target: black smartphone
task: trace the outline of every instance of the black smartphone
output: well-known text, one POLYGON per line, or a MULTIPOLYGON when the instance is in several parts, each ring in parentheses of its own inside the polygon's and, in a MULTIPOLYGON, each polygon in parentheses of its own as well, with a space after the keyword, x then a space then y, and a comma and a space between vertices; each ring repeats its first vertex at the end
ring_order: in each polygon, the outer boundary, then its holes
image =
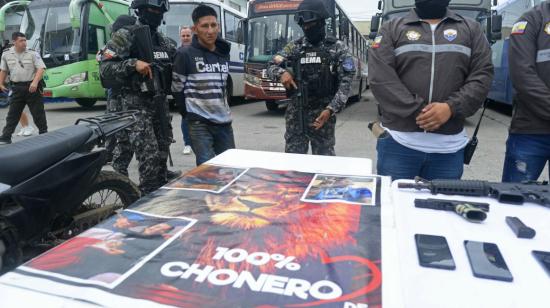
POLYGON ((550 252, 541 251, 533 250, 532 253, 534 256, 545 269, 548 274, 550 275, 550 252))
POLYGON ((471 241, 466 240, 464 243, 472 271, 475 277, 511 282, 514 279, 506 264, 496 244, 483 242, 471 241))
POLYGON ((454 270, 456 267, 445 237, 432 235, 420 234, 416 234, 415 237, 416 244, 419 260, 421 266, 441 269, 454 270))

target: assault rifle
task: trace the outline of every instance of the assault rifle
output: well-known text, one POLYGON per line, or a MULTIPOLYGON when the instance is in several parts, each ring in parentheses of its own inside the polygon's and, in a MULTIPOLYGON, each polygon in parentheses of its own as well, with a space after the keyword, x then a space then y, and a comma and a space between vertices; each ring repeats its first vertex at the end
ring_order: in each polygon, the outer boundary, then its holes
POLYGON ((307 118, 304 111, 304 107, 308 102, 309 95, 308 92, 308 82, 307 78, 303 78, 302 72, 301 61, 301 56, 293 56, 287 60, 286 66, 287 70, 290 65, 292 74, 298 89, 287 89, 287 95, 290 99, 290 97, 294 96, 296 101, 299 116, 298 120, 300 129, 303 134, 307 134, 307 128, 308 124, 307 122, 307 118))
POLYGON ((165 89, 166 81, 163 72, 165 68, 154 61, 153 46, 149 26, 143 25, 136 28, 133 32, 136 38, 136 41, 138 53, 138 59, 147 63, 149 63, 152 71, 153 79, 145 82, 141 83, 140 87, 143 92, 154 92, 153 101, 160 118, 160 131, 162 139, 169 143, 168 146, 168 155, 170 166, 174 166, 169 148, 171 140, 168 140, 169 136, 169 115, 165 103, 166 96, 165 89))
POLYGON ((415 183, 398 183, 398 188, 403 189, 429 190, 433 194, 438 194, 472 196, 480 196, 489 197, 497 199, 500 203, 521 205, 526 202, 531 202, 546 207, 550 208, 550 186, 546 183, 531 182, 519 183, 494 183, 486 181, 472 180, 438 180, 428 181, 416 176, 415 183))

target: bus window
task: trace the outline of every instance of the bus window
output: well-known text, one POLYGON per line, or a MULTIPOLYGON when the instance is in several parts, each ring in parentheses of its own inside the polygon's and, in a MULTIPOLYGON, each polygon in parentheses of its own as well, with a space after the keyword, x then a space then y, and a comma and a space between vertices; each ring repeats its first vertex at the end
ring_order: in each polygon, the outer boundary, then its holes
POLYGON ((239 24, 240 19, 239 17, 227 11, 224 11, 225 34, 225 39, 230 40, 228 41, 238 42, 239 35, 240 31, 240 22, 239 24))

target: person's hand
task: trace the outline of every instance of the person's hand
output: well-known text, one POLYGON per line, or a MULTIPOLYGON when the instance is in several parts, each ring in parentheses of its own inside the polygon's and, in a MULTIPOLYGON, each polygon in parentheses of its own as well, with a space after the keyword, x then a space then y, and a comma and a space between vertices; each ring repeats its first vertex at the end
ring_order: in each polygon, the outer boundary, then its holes
POLYGON ((434 131, 438 129, 449 120, 452 115, 452 112, 448 103, 434 102, 429 104, 423 108, 420 114, 416 119, 417 125, 426 131, 434 131))
POLYGON ((293 79, 292 75, 288 72, 285 72, 281 75, 280 80, 280 81, 286 89, 290 89, 292 88, 296 89, 298 88, 296 84, 293 79))
POLYGON ((314 123, 311 125, 317 130, 318 130, 323 127, 330 117, 331 115, 331 111, 327 109, 326 109, 321 112, 321 113, 316 119, 314 123))
POLYGON ((137 72, 143 76, 148 76, 151 80, 153 77, 151 67, 149 63, 139 60, 137 60, 135 66, 137 72))
POLYGON ((29 91, 30 93, 34 93, 36 92, 38 87, 38 83, 32 82, 29 87, 29 91))
POLYGON ((9 92, 8 88, 6 88, 6 86, 2 84, 0 84, 0 90, 3 92, 9 92))

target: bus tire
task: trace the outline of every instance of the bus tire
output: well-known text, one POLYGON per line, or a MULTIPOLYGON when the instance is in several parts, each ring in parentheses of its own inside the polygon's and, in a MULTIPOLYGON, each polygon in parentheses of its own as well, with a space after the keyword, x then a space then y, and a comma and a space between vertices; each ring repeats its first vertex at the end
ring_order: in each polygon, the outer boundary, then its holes
POLYGON ((277 111, 279 110, 279 106, 276 101, 272 100, 266 100, 265 102, 267 110, 270 111, 277 111))
POLYGON ((97 101, 97 99, 93 98, 76 98, 75 101, 82 107, 86 108, 90 108, 95 105, 95 104, 97 101))

